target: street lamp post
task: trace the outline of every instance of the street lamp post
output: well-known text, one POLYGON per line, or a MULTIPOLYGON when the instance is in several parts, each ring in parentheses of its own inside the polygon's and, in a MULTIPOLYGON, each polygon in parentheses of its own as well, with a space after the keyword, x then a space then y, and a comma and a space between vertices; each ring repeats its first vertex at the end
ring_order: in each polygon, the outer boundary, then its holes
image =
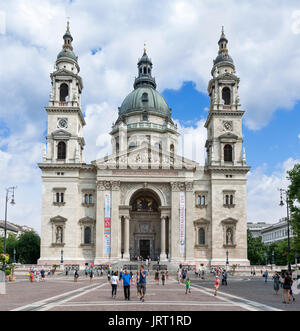
POLYGON ((17 263, 16 262, 16 258, 15 260, 16 254, 16 250, 14 247, 13 254, 13 264, 17 263))
POLYGON ((229 252, 227 249, 226 254, 226 268, 228 271, 229 263, 229 252))
POLYGON ((63 265, 64 262, 63 257, 63 250, 61 250, 61 259, 60 263, 63 265))
MULTIPOLYGON (((6 246, 7 228, 7 208, 9 200, 10 200, 11 205, 15 205, 14 194, 16 187, 10 187, 6 189, 5 207, 5 211, 4 230, 4 255, 6 255, 6 246)), ((5 278, 6 264, 5 260, 3 258, 2 271, 2 282, 5 282, 5 278)))
MULTIPOLYGON (((288 195, 288 191, 283 189, 280 189, 280 204, 281 208, 283 205, 284 207, 283 196, 285 196, 285 201, 287 208, 287 216, 288 234, 288 255, 290 255, 290 223, 289 210, 288 195)), ((288 265, 288 269, 290 273, 291 271, 291 264, 289 260, 288 265)))

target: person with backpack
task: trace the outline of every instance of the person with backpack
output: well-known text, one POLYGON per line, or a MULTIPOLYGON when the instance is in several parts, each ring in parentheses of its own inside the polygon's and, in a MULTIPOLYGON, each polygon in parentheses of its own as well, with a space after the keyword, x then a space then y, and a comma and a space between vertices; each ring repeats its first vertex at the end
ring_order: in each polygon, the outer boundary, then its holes
POLYGON ((77 269, 75 269, 74 276, 74 282, 77 282, 79 277, 79 275, 77 269))
POLYGON ((190 289, 191 285, 191 282, 189 278, 187 278, 186 283, 186 289, 185 294, 191 293, 191 287, 190 289))

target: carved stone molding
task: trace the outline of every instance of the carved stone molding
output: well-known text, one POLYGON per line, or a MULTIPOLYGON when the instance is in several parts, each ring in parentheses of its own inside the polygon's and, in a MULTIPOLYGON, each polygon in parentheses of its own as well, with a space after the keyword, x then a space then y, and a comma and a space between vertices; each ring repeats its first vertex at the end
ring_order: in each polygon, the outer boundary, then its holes
POLYGON ((185 186, 187 192, 192 192, 193 190, 193 186, 194 186, 193 182, 187 182, 186 181, 185 186))
POLYGON ((112 187, 111 182, 107 181, 98 181, 97 184, 97 190, 100 191, 106 191, 104 190, 110 191, 112 187))
POLYGON ((121 186, 120 181, 112 181, 111 183, 112 191, 119 191, 120 189, 120 184, 121 186))

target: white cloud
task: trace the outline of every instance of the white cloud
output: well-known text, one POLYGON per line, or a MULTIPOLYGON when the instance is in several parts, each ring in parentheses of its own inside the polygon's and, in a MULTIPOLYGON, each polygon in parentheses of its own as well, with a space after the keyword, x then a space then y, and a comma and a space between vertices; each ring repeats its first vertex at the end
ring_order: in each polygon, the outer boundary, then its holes
MULTIPOLYGON (((87 125, 84 132, 86 143, 85 157, 87 162, 110 153, 110 132, 112 122, 117 118, 117 108, 131 89, 136 71, 137 57, 142 55, 143 43, 147 41, 148 54, 153 58, 155 76, 160 92, 166 88, 179 89, 184 81, 194 81, 199 91, 206 93, 213 59, 217 56, 220 27, 224 24, 229 43, 230 53, 234 60, 241 80, 240 89, 242 102, 246 111, 246 125, 255 130, 267 124, 278 107, 290 109, 299 98, 300 83, 298 76, 300 57, 298 1, 293 0, 270 7, 268 1, 239 2, 230 0, 223 3, 205 0, 164 0, 151 2, 144 0, 78 0, 72 3, 64 0, 29 0, 25 1, 11 0, 2 3, 0 9, 5 18, 5 35, 0 35, 0 155, 1 161, 0 190, 13 184, 19 185, 19 199, 20 212, 20 223, 39 224, 40 172, 36 165, 41 159, 42 145, 47 119, 43 106, 47 105, 50 88, 49 75, 61 46, 67 16, 71 16, 71 29, 74 39, 74 49, 79 58, 84 85, 83 100, 87 125), (91 50, 102 48, 96 55, 91 56, 91 50)), ((203 148, 206 133, 201 120, 193 126, 188 124, 179 127, 185 134, 183 143, 185 156, 204 163, 203 148), (197 144, 192 147, 191 140, 195 135, 197 144)), ((256 175, 263 175, 258 168, 249 178, 249 186, 256 175)))
POLYGON ((277 166, 277 170, 273 171, 271 174, 267 174, 267 166, 266 164, 250 172, 248 176, 247 212, 248 221, 253 222, 264 222, 273 223, 278 222, 281 217, 286 217, 286 208, 281 207, 279 206, 280 200, 279 188, 287 189, 289 185, 289 181, 287 179, 287 171, 292 169, 295 164, 300 163, 300 160, 295 160, 291 158, 277 166))

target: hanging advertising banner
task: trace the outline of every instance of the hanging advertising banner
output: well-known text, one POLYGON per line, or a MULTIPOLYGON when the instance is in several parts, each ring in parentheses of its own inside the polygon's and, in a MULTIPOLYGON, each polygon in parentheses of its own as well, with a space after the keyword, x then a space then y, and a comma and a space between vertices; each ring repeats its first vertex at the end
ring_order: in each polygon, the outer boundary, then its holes
POLYGON ((104 229, 104 243, 105 247, 104 250, 105 254, 106 254, 110 255, 111 243, 111 195, 110 193, 106 193, 105 196, 105 210, 104 229))
POLYGON ((184 255, 185 251, 185 192, 180 192, 180 227, 179 231, 180 235, 180 254, 184 255))

